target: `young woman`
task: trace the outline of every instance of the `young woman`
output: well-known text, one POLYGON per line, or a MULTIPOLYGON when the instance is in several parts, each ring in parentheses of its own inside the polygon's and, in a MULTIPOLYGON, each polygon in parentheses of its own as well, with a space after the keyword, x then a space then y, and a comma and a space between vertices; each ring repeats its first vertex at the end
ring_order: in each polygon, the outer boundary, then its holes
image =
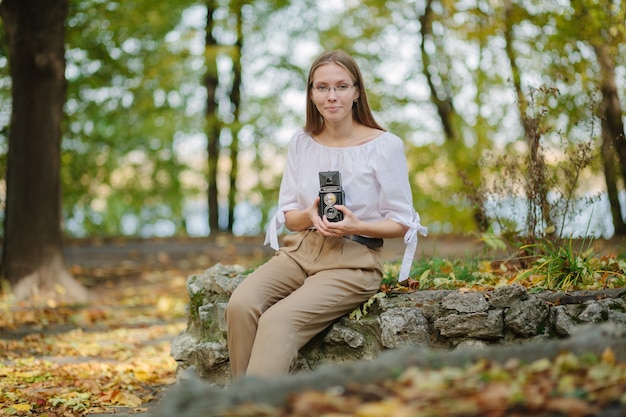
MULTIPOLYGON (((417 233, 427 235, 413 206, 403 144, 400 138, 386 131, 377 124, 370 110, 361 73, 355 61, 347 53, 338 50, 322 54, 314 62, 309 72, 308 83, 306 126, 294 133, 289 145, 287 162, 281 184, 277 212, 268 229, 266 239, 277 252, 275 256, 248 276, 231 296, 226 311, 228 346, 233 378, 247 374, 262 377, 280 376, 287 373, 300 348, 334 321, 360 305, 379 290, 383 269, 381 250, 384 238, 404 237, 407 246, 399 280, 407 278, 417 243, 417 233), (320 216, 320 172, 338 171, 346 201, 333 207, 341 213, 341 220, 320 216), (284 237, 283 246, 279 248, 277 233, 283 224, 293 233, 284 237)), ((338 177, 331 177, 330 182, 334 183, 338 177)))

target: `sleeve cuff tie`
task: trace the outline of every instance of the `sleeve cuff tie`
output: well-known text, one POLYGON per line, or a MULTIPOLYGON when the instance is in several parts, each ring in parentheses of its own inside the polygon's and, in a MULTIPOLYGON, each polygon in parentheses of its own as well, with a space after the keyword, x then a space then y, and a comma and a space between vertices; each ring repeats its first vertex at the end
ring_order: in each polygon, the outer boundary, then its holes
POLYGON ((270 220, 266 233, 264 244, 265 246, 269 243, 271 248, 275 250, 279 249, 278 235, 278 231, 282 226, 285 222, 285 217, 284 212, 278 211, 270 220))
POLYGON ((408 278, 417 246, 418 242, 418 234, 425 237, 428 233, 428 229, 421 224, 419 214, 415 212, 413 221, 409 225, 409 229, 404 236, 404 242, 406 246, 398 280, 400 283, 408 278))

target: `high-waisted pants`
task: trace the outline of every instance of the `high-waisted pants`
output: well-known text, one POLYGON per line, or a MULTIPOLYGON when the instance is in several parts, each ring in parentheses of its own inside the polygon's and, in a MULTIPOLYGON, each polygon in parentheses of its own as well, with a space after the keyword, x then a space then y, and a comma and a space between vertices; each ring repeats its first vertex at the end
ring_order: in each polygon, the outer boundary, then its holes
POLYGON ((326 237, 312 229, 285 236, 284 245, 271 259, 245 278, 231 296, 226 309, 227 335, 231 369, 233 379, 246 374, 264 378, 287 374, 301 347, 337 319, 356 308, 379 290, 383 269, 383 261, 380 249, 372 249, 360 243, 338 237, 326 237))

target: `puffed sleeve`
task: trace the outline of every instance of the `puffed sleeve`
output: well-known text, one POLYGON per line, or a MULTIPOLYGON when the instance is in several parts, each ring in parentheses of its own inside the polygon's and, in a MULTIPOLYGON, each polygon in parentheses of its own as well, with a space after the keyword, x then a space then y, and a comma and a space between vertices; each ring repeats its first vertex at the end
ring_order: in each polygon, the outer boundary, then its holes
POLYGON ((420 222, 420 216, 414 209, 411 189, 409 179, 406 157, 401 139, 391 134, 390 139, 381 148, 379 155, 381 156, 380 165, 377 171, 377 177, 381 187, 379 199, 379 209, 385 218, 391 219, 409 228, 403 238, 406 246, 398 281, 403 281, 408 278, 418 241, 418 234, 426 237, 428 230, 420 222))
POLYGON ((299 154, 298 138, 302 131, 297 131, 290 141, 288 147, 286 164, 280 187, 277 213, 270 219, 266 234, 264 245, 269 244, 275 250, 279 250, 278 233, 279 230, 285 222, 285 212, 299 208, 297 200, 297 171, 299 154))

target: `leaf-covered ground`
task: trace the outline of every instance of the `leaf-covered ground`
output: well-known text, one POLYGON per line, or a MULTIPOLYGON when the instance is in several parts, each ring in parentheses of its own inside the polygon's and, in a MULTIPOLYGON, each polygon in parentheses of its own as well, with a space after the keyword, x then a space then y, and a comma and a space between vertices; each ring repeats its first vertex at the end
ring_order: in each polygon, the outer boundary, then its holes
MULTIPOLYGON (((75 268, 74 273, 93 284, 94 301, 87 306, 79 307, 34 308, 27 305, 11 306, 6 298, 0 303, 0 416, 79 416, 92 413, 105 413, 145 411, 146 404, 159 396, 164 388, 174 382, 176 364, 169 354, 170 340, 186 327, 185 310, 187 299, 185 284, 188 273, 178 270, 135 270, 130 278, 113 273, 109 280, 105 277, 113 271, 100 269, 86 271, 75 268)), ((125 268, 124 274, 132 272, 125 268)))
POLYGON ((572 417, 595 416, 623 416, 626 411, 626 363, 616 362, 613 350, 608 349, 599 357, 590 356, 578 357, 564 352, 553 360, 543 359, 525 365, 514 358, 502 365, 485 360, 463 367, 449 367, 435 370, 410 368, 401 373, 398 378, 378 384, 353 386, 324 392, 310 391, 293 396, 286 406, 279 407, 257 404, 247 404, 219 412, 219 416, 238 417, 246 416, 265 417, 484 417, 554 416, 572 417))
MULTIPOLYGON (((204 269, 197 264, 187 264, 186 268, 175 267, 164 253, 148 266, 121 263, 113 267, 73 267, 72 273, 92 290, 95 300, 87 306, 37 308, 27 305, 12 305, 6 297, 0 300, 0 416, 81 416, 89 414, 118 413, 132 414, 144 411, 174 382, 176 364, 169 354, 171 340, 186 327, 186 307, 188 300, 185 284, 188 274, 204 269)), ((462 368, 447 368, 438 370, 408 369, 398 374, 398 378, 375 386, 357 386, 326 392, 306 392, 292 397, 286 406, 277 408, 251 404, 227 411, 222 415, 269 417, 398 417, 523 416, 592 416, 611 408, 623 416, 626 405, 626 364, 616 360, 615 352, 608 350, 600 357, 575 357, 565 353, 553 361, 544 360, 529 364, 513 360, 503 366, 485 361, 462 368)), ((412 284, 402 290, 451 287, 466 291, 478 290, 516 281, 531 288, 544 285, 546 276, 556 276, 553 268, 548 275, 538 268, 523 279, 515 279, 522 273, 512 264, 479 263, 470 268, 466 261, 426 261, 414 270, 412 284)), ((604 263, 597 268, 595 258, 590 257, 568 264, 582 265, 584 274, 568 268, 562 282, 577 288, 602 288, 623 286, 626 267, 615 257, 599 259, 604 263)), ((239 248, 223 245, 216 259, 202 258, 200 264, 207 267, 216 262, 232 263, 239 248)), ((258 255, 248 265, 259 263, 258 255)))

